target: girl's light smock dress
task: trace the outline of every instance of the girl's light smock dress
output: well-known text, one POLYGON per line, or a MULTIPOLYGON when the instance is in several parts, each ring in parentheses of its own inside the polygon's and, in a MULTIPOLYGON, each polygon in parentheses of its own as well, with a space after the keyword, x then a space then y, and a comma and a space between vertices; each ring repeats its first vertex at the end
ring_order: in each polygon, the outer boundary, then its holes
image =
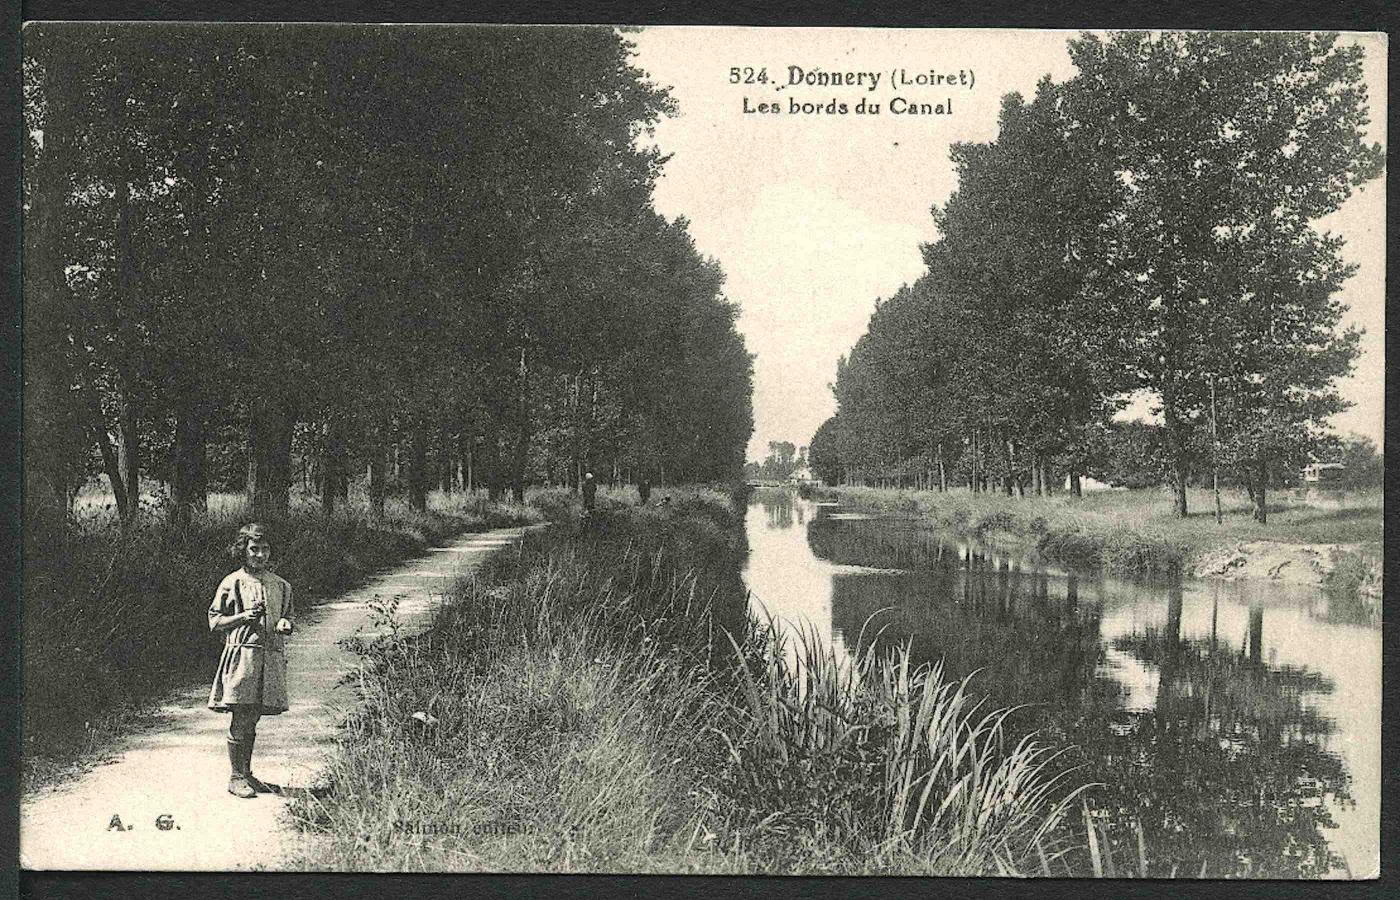
POLYGON ((218 617, 242 613, 260 598, 265 604, 265 613, 260 621, 240 625, 225 632, 225 643, 211 689, 208 708, 227 713, 234 704, 260 705, 263 715, 278 714, 288 709, 286 674, 286 636, 276 633, 274 626, 280 618, 294 619, 291 585, 287 581, 270 572, 254 574, 241 569, 227 576, 218 587, 208 612, 212 626, 218 617))

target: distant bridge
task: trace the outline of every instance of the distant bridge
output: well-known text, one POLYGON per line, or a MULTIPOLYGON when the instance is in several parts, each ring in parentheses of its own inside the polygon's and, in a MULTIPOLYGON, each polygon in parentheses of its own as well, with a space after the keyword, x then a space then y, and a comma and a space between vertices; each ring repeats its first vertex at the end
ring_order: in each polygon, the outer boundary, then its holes
POLYGON ((820 483, 814 479, 791 479, 750 479, 746 481, 747 486, 751 488, 799 488, 805 486, 815 486, 820 483))

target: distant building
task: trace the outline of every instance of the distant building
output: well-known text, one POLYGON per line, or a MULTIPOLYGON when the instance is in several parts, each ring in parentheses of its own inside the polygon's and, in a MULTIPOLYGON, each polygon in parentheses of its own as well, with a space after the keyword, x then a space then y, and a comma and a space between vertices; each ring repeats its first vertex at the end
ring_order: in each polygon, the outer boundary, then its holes
POLYGON ((1344 464, 1335 462, 1325 463, 1314 462, 1307 465, 1303 473, 1303 481, 1308 487, 1325 488, 1338 486, 1344 476, 1346 468, 1344 464))
MULTIPOLYGON (((1081 475, 1080 482, 1081 492, 1086 493, 1103 491, 1124 490, 1125 488, 1118 487, 1098 480, 1086 475, 1081 475)), ((1071 482, 1067 475, 1063 487, 1065 492, 1069 492, 1071 482)))

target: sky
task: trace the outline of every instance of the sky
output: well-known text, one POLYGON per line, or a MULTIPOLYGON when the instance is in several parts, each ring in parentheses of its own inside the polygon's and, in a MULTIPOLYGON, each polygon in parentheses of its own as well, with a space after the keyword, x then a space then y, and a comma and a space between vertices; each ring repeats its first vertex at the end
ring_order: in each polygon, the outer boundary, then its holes
MULTIPOLYGON (((741 309, 738 326, 755 358, 754 430, 747 457, 761 461, 771 440, 806 445, 817 427, 836 410, 831 389, 838 361, 864 332, 874 305, 923 273, 920 245, 936 238, 930 213, 957 185, 948 149, 953 142, 994 140, 1001 97, 1013 91, 1029 98, 1045 74, 1057 81, 1073 76, 1065 31, 961 29, 789 29, 655 26, 630 36, 636 45, 635 63, 676 99, 678 114, 659 123, 653 139, 671 157, 656 188, 656 206, 665 216, 686 216, 699 251, 716 259, 726 274, 725 292, 741 309), (790 113, 791 102, 846 102, 848 114, 790 113), (913 115, 891 111, 894 97, 952 109, 946 114, 913 115), (808 83, 829 73, 879 73, 852 84, 808 83), (890 85, 901 72, 910 82, 943 76, 942 83, 890 85), (879 115, 854 113, 860 100, 881 105, 879 115), (766 70, 768 83, 746 83, 747 69, 766 70), (761 103, 778 104, 783 113, 745 112, 761 103)), ((1334 418, 1336 428, 1383 441, 1384 178, 1372 182, 1320 225, 1347 238, 1346 257, 1360 267, 1341 295, 1350 308, 1345 321, 1366 329, 1357 371, 1340 386, 1354 407, 1334 418)), ((1385 36, 1353 35, 1368 48, 1365 69, 1372 113, 1369 139, 1385 143, 1385 36)), ((1136 398, 1128 414, 1149 417, 1150 398, 1136 398)))

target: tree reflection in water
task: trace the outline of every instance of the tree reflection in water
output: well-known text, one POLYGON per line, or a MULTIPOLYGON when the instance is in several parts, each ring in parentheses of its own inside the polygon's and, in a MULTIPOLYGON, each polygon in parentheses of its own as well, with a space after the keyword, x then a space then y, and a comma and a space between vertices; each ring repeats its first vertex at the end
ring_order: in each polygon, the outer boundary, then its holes
POLYGON ((1320 876, 1344 864, 1329 848, 1322 829, 1336 827, 1329 805, 1350 803, 1349 777, 1340 758, 1323 748, 1335 725, 1303 702, 1307 697, 1332 693, 1333 683, 1309 669, 1269 665, 1262 660, 1263 607, 1250 607, 1248 633, 1238 649, 1214 637, 1184 640, 1180 636, 1181 589, 1170 590, 1167 626, 1118 637, 1112 644, 1158 670, 1159 687, 1154 710, 1138 712, 1110 740, 1102 756, 1105 806, 1112 815, 1111 838, 1125 844, 1121 820, 1136 811, 1161 862, 1151 874, 1162 874, 1167 861, 1199 863, 1209 876, 1299 877, 1320 876))
MULTIPOLYGON (((832 625, 852 639, 873 614, 883 642, 910 640, 917 661, 942 660, 954 678, 978 671, 974 684, 994 707, 1022 706, 1007 723, 1015 737, 1034 729, 1049 743, 1073 746, 1063 760, 1079 767, 1081 779, 1104 784, 1089 795, 1103 853, 1125 874, 1157 876, 1317 877, 1345 864, 1329 848, 1323 830, 1334 826, 1332 806, 1350 803, 1349 777, 1339 756, 1323 749, 1335 725, 1308 706, 1308 698, 1332 693, 1332 682, 1309 669, 1269 665, 1263 657, 1264 608, 1251 607, 1246 635, 1182 639, 1182 584, 1142 585, 1143 593, 1164 595, 1165 625, 1136 629, 1106 642, 1101 633, 1103 603, 1080 598, 1081 580, 1023 568, 1012 559, 956 544, 922 529, 892 530, 887 523, 812 523, 808 541, 817 556, 834 562, 915 571, 835 575, 832 625), (1127 709, 1128 694, 1105 663, 1109 648, 1136 660, 1158 677, 1150 708, 1127 709)), ((1086 849, 1065 856, 1070 871, 1081 875, 1091 869, 1086 849)), ((1085 845, 1086 827, 1078 817, 1065 841, 1085 845)))
POLYGON ((785 490, 764 489, 758 493, 759 500, 763 506, 766 518, 766 524, 769 529, 786 529, 793 527, 795 514, 799 524, 803 514, 801 506, 795 502, 793 494, 785 490))

